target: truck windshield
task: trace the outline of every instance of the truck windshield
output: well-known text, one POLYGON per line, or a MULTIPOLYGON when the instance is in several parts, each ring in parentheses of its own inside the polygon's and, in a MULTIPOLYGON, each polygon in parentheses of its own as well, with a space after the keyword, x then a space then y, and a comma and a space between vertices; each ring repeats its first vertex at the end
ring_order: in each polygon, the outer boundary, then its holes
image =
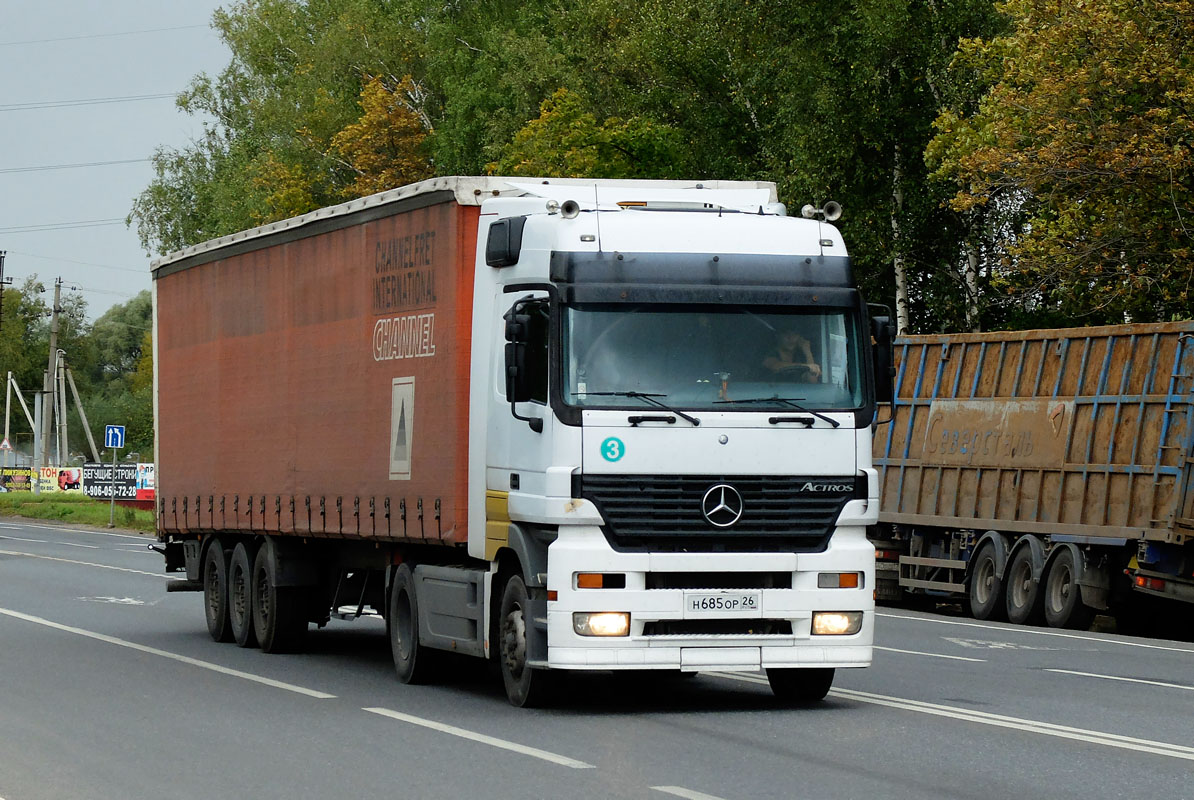
POLYGON ((640 393, 652 394, 675 408, 710 410, 792 410, 792 403, 818 410, 849 410, 864 406, 862 353, 857 312, 847 309, 817 310, 765 307, 629 304, 576 304, 564 310, 564 392, 566 402, 580 407, 643 408, 640 393))

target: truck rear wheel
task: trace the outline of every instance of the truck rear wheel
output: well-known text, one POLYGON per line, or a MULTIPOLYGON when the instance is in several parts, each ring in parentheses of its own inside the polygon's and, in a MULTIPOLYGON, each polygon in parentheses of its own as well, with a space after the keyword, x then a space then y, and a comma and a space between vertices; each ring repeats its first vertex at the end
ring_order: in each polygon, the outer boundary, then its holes
POLYGON ((258 644, 253 629, 252 610, 252 559, 245 544, 241 541, 234 548, 228 572, 228 586, 230 627, 236 644, 241 647, 252 647, 258 644))
POLYGON ((833 668, 770 668, 766 670, 768 681, 778 701, 788 704, 800 704, 820 701, 827 695, 831 687, 836 672, 833 668))
POLYGON ((307 624, 302 587, 279 587, 276 582, 278 568, 272 547, 263 546, 258 549, 252 573, 252 589, 253 603, 252 616, 254 632, 261 649, 268 653, 292 652, 299 649, 307 631, 307 624))
POLYGON ((407 684, 420 684, 428 682, 434 667, 436 653, 421 644, 419 640, 418 605, 413 574, 409 566, 403 563, 396 570, 392 581, 389 605, 388 627, 394 663, 399 680, 407 684))
POLYGON ((524 582, 520 575, 511 575, 503 587, 499 621, 499 660, 504 685, 509 702, 516 707, 541 707, 551 701, 553 676, 545 670, 528 666, 528 640, 527 633, 529 596, 524 582))
POLYGON ((228 585, 227 579, 228 571, 227 559, 221 542, 217 539, 212 542, 208 548, 204 561, 203 583, 204 587, 204 603, 207 626, 212 639, 217 642, 229 642, 233 639, 229 616, 228 585))
POLYGON ((1058 553, 1047 573, 1044 586, 1044 611, 1046 622, 1052 627, 1082 630, 1088 629, 1093 619, 1094 611, 1083 603, 1078 579, 1078 566, 1075 562, 1073 551, 1067 548, 1058 553))
POLYGON ((1032 550, 1026 546, 1022 546, 1015 552, 1005 573, 1006 595, 1006 607, 1008 620, 1015 624, 1040 624, 1044 619, 1043 596, 1040 584, 1033 578, 1034 562, 1032 550))
POLYGON ((972 567, 969 590, 969 604, 972 616, 980 620, 1002 620, 1005 610, 1003 581, 998 577, 998 567, 994 545, 989 541, 981 546, 972 560, 972 567))

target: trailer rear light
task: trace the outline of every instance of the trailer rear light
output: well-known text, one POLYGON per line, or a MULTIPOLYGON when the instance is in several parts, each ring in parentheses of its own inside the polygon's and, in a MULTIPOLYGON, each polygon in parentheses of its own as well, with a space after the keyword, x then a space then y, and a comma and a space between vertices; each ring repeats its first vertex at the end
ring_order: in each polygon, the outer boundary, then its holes
POLYGON ((883 561, 891 561, 898 560, 898 551, 880 549, 876 549, 875 554, 875 559, 883 561))
POLYGON ((856 634, 861 628, 863 612, 856 611, 854 612, 814 612, 812 620, 812 635, 849 635, 856 634))
POLYGON ((1164 591, 1166 585, 1166 581, 1161 579, 1149 577, 1138 574, 1135 578, 1135 585, 1139 588, 1156 591, 1164 591))
POLYGON ((616 637, 627 636, 629 632, 630 614, 623 612, 577 612, 573 614, 574 631, 581 636, 597 636, 616 637))
POLYGON ((612 574, 594 573, 576 573, 576 589, 601 589, 626 588, 626 575, 619 573, 612 574))
POLYGON ((856 589, 861 587, 862 583, 862 577, 860 573, 854 572, 846 573, 818 573, 818 588, 845 588, 856 589))

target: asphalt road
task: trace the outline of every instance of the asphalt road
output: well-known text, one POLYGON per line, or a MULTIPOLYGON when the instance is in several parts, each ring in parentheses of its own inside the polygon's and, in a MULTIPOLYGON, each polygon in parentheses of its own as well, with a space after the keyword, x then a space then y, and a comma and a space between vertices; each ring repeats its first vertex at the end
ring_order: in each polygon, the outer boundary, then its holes
POLYGON ((983 623, 961 618, 881 608, 874 667, 840 672, 829 698, 812 708, 777 709, 761 674, 704 674, 689 680, 637 681, 607 674, 570 679, 559 707, 545 711, 516 710, 506 703, 499 682, 479 664, 460 662, 435 686, 403 686, 393 677, 383 625, 377 619, 334 623, 311 635, 306 655, 274 655, 213 643, 207 635, 198 593, 166 593, 161 557, 146 550, 148 537, 0 519, 0 800, 274 797, 279 798, 673 798, 743 800, 750 798, 1095 798, 1130 796, 1194 798, 1194 644, 983 623))

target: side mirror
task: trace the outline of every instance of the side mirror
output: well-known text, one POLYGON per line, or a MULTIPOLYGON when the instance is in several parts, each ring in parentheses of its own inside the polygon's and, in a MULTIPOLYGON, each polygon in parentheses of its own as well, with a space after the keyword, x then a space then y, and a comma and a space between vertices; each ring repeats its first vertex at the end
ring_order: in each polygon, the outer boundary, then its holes
POLYGON ((501 219, 492 223, 488 230, 486 245, 486 265, 497 268, 512 266, 518 263, 523 239, 523 233, 527 217, 521 216, 501 219))
POLYGON ((528 296, 515 303, 503 317, 505 321, 505 338, 507 343, 504 352, 506 398, 510 402, 512 417, 528 422, 532 430, 538 433, 543 431, 543 419, 538 417, 528 417, 518 414, 516 407, 517 403, 531 400, 532 388, 527 378, 528 372, 526 363, 527 343, 530 326, 530 316, 522 312, 527 302, 534 298, 528 296))
POLYGON ((873 372, 875 380, 876 401, 889 403, 894 401, 894 382, 895 370, 893 364, 893 344, 895 331, 890 316, 872 316, 870 320, 872 342, 873 372))

